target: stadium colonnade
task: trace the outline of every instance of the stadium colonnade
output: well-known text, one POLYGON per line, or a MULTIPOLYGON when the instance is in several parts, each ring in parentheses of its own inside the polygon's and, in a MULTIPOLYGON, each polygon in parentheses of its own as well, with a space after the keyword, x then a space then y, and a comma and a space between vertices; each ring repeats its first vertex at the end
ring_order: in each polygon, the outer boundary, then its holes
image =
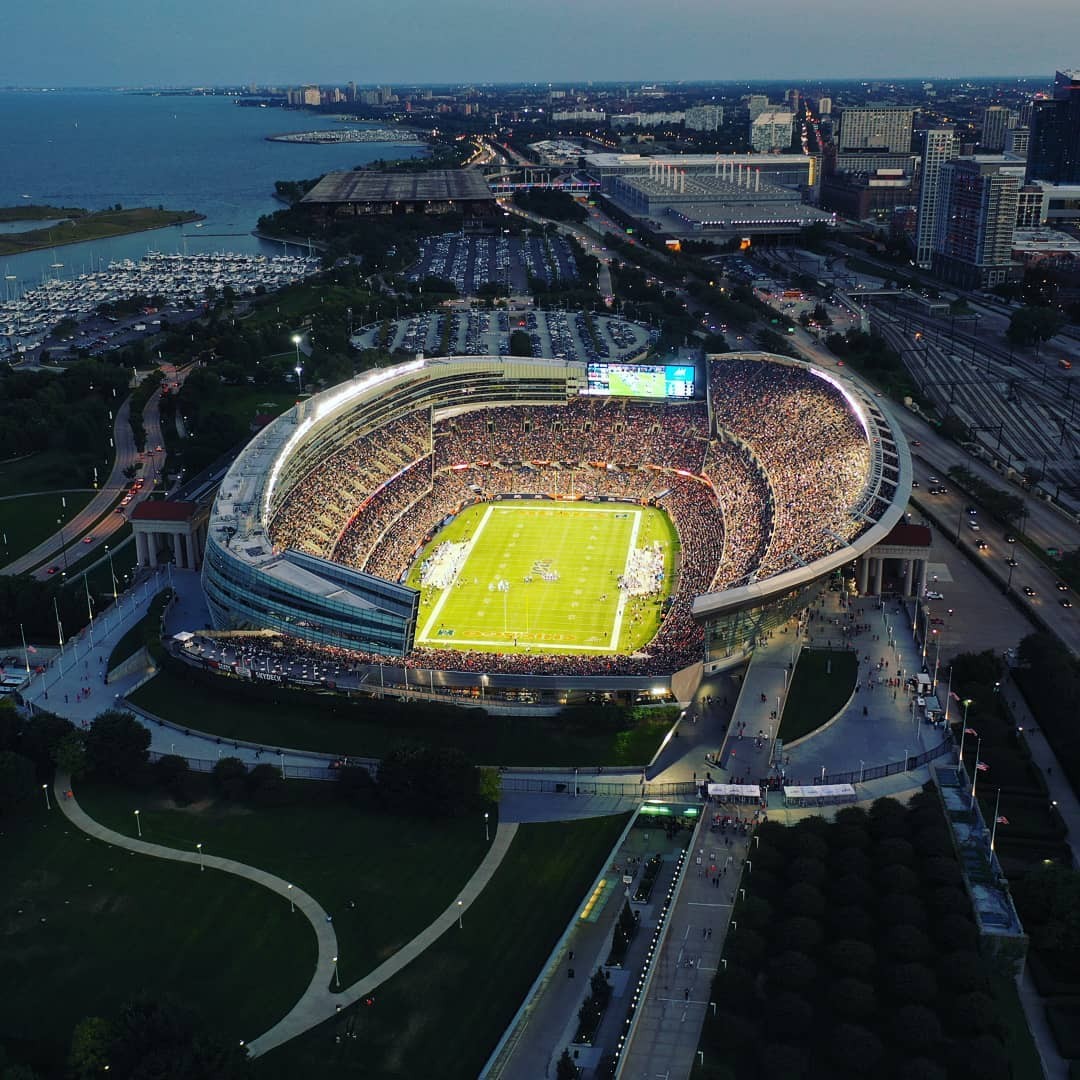
POLYGON ((352 663, 435 670, 456 683, 494 679, 503 686, 590 685, 610 690, 668 686, 674 672, 702 664, 706 672, 739 663, 759 638, 806 607, 823 582, 883 542, 902 518, 912 482, 909 451, 885 404, 845 374, 769 353, 735 353, 707 358, 704 400, 647 400, 590 396, 585 364, 558 360, 485 357, 422 358, 366 373, 298 403, 255 436, 224 476, 211 513, 202 575, 211 617, 216 630, 261 630, 282 635, 302 650, 329 652, 352 663), (416 647, 419 594, 402 583, 415 554, 448 517, 470 502, 513 497, 550 497, 553 490, 584 497, 652 503, 667 509, 680 535, 682 564, 658 634, 638 655, 626 656, 477 655, 416 647))

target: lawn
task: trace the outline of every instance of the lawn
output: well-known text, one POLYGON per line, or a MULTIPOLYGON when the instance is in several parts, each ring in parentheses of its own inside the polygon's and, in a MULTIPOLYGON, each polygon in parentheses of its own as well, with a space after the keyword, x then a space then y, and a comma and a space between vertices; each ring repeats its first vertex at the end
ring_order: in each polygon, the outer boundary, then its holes
POLYGON ((73 1025, 87 1015, 110 1016, 135 993, 168 994, 191 1007, 231 1039, 251 1039, 286 1014, 311 979, 317 946, 309 924, 290 915, 288 904, 266 890, 233 876, 135 855, 94 840, 67 824, 54 805, 50 812, 35 803, 34 808, 5 818, 0 850, 4 886, 0 893, 0 984, 6 988, 0 1020, 0 1041, 51 1075, 61 1075, 73 1025))
POLYGON ((804 649, 800 653, 785 706, 778 735, 787 744, 812 732, 827 722, 845 705, 855 688, 858 665, 857 654, 851 650, 804 649))
POLYGON ((12 255, 32 250, 100 239, 199 220, 203 216, 193 211, 175 211, 144 207, 128 209, 96 211, 65 220, 60 224, 3 236, 0 240, 0 255, 12 255))
POLYGON ((460 930, 455 924, 416 961, 375 992, 372 1006, 358 1005, 257 1061, 257 1073, 268 1080, 306 1075, 324 1077, 364 1076, 365 1080, 387 1080, 436 1075, 441 1080, 471 1080, 477 1076, 578 907, 626 823, 626 815, 571 822, 521 825, 509 852, 488 886, 465 915, 460 930))
MULTIPOLYGON (((179 809, 167 797, 84 780, 79 786, 77 797, 92 817, 125 834, 135 835, 134 809, 139 808, 143 839, 189 851, 202 842, 205 853, 230 857, 277 875, 312 894, 333 918, 340 949, 340 974, 344 983, 355 981, 401 948, 450 904, 486 854, 484 825, 480 816, 464 819, 441 817, 434 806, 428 816, 402 817, 360 811, 336 800, 254 809, 217 801, 210 795, 179 809)), ((324 782, 315 796, 329 795, 324 782)))
POLYGON ((642 714, 630 731, 592 730, 587 712, 577 724, 560 718, 489 715, 478 709, 424 709, 416 706, 395 708, 372 699, 350 699, 275 688, 269 698, 238 682, 215 676, 187 677, 166 668, 132 695, 131 700, 141 707, 172 722, 226 738, 353 756, 381 757, 401 742, 459 748, 478 764, 518 766, 642 766, 651 759, 673 720, 673 709, 657 708, 642 714))
POLYGON ((260 414, 276 417, 296 404, 297 394, 295 390, 284 390, 245 385, 241 386, 221 386, 215 392, 211 408, 216 412, 226 413, 236 418, 246 427, 260 414))
POLYGON ((611 653, 636 651, 655 634, 666 598, 673 585, 676 535, 666 515, 658 509, 624 504, 500 503, 471 506, 438 534, 414 565, 407 583, 422 591, 417 644, 487 651, 611 653), (657 591, 635 596, 619 588, 618 579, 629 572, 630 560, 644 557, 647 552, 662 559, 662 579, 640 571, 643 588, 657 591))
MULTIPOLYGON (((78 490, 26 496, 0 499, 0 553, 5 563, 21 557, 58 530, 58 519, 68 523, 96 494, 93 490, 78 490), (61 497, 66 501, 66 508, 61 505, 61 497)), ((65 529, 65 538, 70 541, 76 534, 65 529)), ((69 561, 75 554, 69 553, 69 561)))
POLYGON ((1013 980, 1001 975, 993 975, 990 981, 991 990, 1005 1033, 1005 1045, 1012 1068, 1012 1080, 1043 1080, 1044 1075, 1040 1057, 1021 1002, 1016 984, 1013 980))
MULTIPOLYGON (((0 496, 19 495, 41 491, 52 491, 62 489, 78 489, 92 482, 94 464, 99 467, 99 476, 103 478, 109 475, 112 465, 112 451, 105 448, 100 455, 94 453, 89 460, 86 454, 76 457, 62 450, 47 450, 0 463, 0 496), (105 458, 110 459, 106 465, 105 458)), ((102 445, 107 448, 107 440, 103 437, 102 445)))

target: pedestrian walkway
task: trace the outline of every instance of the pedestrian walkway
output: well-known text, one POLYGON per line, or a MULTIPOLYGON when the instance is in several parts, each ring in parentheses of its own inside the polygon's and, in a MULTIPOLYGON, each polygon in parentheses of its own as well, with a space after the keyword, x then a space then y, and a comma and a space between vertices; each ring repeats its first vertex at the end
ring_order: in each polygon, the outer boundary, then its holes
POLYGON ((111 830, 86 814, 73 794, 70 775, 58 773, 54 781, 55 800, 67 819, 80 830, 104 842, 132 852, 233 874, 273 891, 305 915, 315 932, 318 948, 315 972, 306 990, 284 1019, 247 1045, 251 1056, 259 1056, 332 1017, 341 1009, 368 995, 417 957, 446 931, 463 917, 494 875, 516 834, 517 825, 500 823, 484 858, 462 890, 457 900, 388 960, 348 988, 338 991, 332 986, 336 973, 337 940, 330 917, 314 898, 293 884, 259 869, 231 859, 155 844, 111 830))

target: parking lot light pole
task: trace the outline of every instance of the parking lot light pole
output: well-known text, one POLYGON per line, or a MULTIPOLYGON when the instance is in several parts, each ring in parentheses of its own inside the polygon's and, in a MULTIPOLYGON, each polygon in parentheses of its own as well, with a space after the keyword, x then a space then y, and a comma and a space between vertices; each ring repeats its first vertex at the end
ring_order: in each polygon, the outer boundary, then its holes
POLYGON ((142 837, 141 828, 140 810, 136 809, 134 812, 137 828, 137 834, 140 839, 142 837))
POLYGON ((489 812, 484 812, 485 836, 485 840, 490 843, 489 816, 489 812))

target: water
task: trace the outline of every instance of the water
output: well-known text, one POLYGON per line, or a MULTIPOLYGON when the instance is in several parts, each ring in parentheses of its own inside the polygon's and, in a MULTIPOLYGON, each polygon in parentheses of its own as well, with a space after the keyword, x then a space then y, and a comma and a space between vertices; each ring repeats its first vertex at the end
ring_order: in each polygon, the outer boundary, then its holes
POLYGON ((207 216, 200 229, 191 224, 114 238, 0 258, 0 272, 16 276, 19 290, 39 284, 43 277, 78 275, 119 258, 139 259, 147 250, 280 252, 283 246, 250 236, 260 216, 283 208, 273 195, 275 180, 315 177, 329 170, 347 169, 381 158, 417 156, 420 147, 385 143, 320 145, 267 142, 267 135, 338 127, 330 117, 305 112, 239 107, 230 98, 148 96, 81 91, 45 93, 0 93, 0 206, 15 206, 21 202, 102 209, 119 203, 126 207, 161 205, 169 209, 196 211, 207 216))

